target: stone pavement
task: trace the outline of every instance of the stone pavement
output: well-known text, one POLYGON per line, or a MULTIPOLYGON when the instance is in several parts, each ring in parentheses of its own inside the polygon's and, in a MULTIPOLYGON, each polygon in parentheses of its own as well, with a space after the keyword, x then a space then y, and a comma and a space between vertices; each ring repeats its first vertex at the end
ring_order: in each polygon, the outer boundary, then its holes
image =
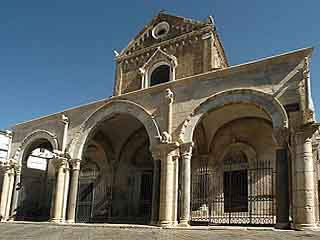
POLYGON ((186 230, 182 229, 164 229, 153 227, 131 227, 123 225, 109 226, 111 225, 94 225, 90 226, 86 225, 59 225, 46 223, 40 224, 32 224, 28 223, 24 224, 14 223, 2 223, 0 226, 0 240, 35 240, 39 239, 44 240, 72 239, 73 240, 100 240, 104 239, 125 240, 132 240, 141 239, 145 240, 149 239, 156 240, 181 240, 193 239, 202 240, 232 240, 236 239, 245 240, 266 240, 273 239, 280 240, 297 239, 320 240, 320 231, 283 231, 268 229, 259 229, 261 230, 234 228, 214 229, 202 228, 190 229, 186 230))

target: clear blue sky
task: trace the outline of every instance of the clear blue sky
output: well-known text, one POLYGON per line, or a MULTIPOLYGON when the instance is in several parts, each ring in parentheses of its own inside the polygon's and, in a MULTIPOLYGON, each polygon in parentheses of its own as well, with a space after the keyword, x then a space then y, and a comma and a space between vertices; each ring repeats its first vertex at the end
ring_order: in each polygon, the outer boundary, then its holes
POLYGON ((313 95, 318 114, 320 103, 320 51, 320 0, 303 1, 291 0, 245 1, 209 0, 205 1, 169 0, 112 1, 102 0, 27 0, 1 0, 0 5, 0 76, 1 82, 0 105, 0 129, 4 129, 14 124, 107 97, 112 95, 114 76, 114 62, 113 49, 119 50, 125 47, 130 40, 154 16, 163 8, 171 13, 197 19, 204 19, 213 14, 231 66, 237 64, 305 47, 316 46, 312 61, 312 73, 313 95))

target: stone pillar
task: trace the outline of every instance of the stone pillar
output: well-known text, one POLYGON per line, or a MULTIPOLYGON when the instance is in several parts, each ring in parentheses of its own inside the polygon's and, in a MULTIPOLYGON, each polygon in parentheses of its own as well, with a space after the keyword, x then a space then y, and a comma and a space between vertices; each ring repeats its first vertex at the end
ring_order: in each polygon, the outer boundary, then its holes
POLYGON ((80 160, 78 159, 71 159, 70 162, 72 168, 71 169, 71 177, 69 194, 67 212, 67 222, 70 223, 74 223, 75 221, 76 206, 77 202, 78 186, 79 179, 80 165, 80 160))
POLYGON ((158 153, 153 153, 154 166, 153 171, 153 179, 152 198, 152 205, 151 220, 150 224, 153 225, 157 225, 159 221, 159 207, 160 195, 159 191, 160 187, 160 162, 161 164, 160 158, 160 154, 158 153))
POLYGON ((182 159, 181 162, 181 186, 182 190, 181 193, 181 204, 180 202, 181 209, 179 222, 179 226, 185 227, 189 227, 190 215, 191 193, 191 163, 192 151, 193 143, 186 143, 180 146, 180 154, 182 159))
POLYGON ((295 169, 294 174, 296 185, 294 191, 295 204, 294 207, 295 211, 294 224, 295 229, 308 229, 316 227, 315 206, 315 195, 317 190, 314 183, 315 171, 313 158, 312 151, 312 137, 315 131, 319 127, 311 125, 302 129, 296 133, 296 150, 295 169))
POLYGON ((8 220, 11 202, 12 191, 14 179, 14 171, 13 167, 9 164, 6 164, 0 167, 3 172, 3 182, 1 195, 0 210, 0 215, 1 221, 5 221, 8 220))
POLYGON ((174 184, 175 179, 174 170, 175 161, 174 157, 176 154, 176 152, 168 149, 166 146, 161 152, 161 167, 160 190, 160 198, 159 221, 160 226, 169 226, 174 224, 173 220, 174 212, 173 206, 175 194, 174 192, 176 188, 174 184))
POLYGON ((276 226, 274 227, 281 229, 288 229, 290 225, 289 222, 289 173, 288 150, 288 141, 289 133, 287 128, 283 128, 279 129, 274 129, 273 136, 277 145, 276 154, 276 226))
POLYGON ((13 190, 12 203, 10 215, 10 219, 8 219, 12 221, 15 220, 17 212, 18 204, 19 195, 21 187, 21 166, 17 166, 15 170, 15 181, 13 190))
POLYGON ((68 163, 67 158, 61 157, 62 156, 57 156, 52 160, 55 166, 57 174, 56 175, 56 185, 55 192, 53 215, 51 221, 53 222, 60 223, 63 219, 62 220, 63 214, 63 206, 64 194, 65 174, 65 169, 68 168, 68 163))

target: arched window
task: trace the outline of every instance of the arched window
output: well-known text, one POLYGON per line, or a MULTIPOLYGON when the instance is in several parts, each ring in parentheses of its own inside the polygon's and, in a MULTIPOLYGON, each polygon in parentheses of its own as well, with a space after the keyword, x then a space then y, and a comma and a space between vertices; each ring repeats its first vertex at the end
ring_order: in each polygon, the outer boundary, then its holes
POLYGON ((168 82, 170 79, 170 66, 166 65, 160 65, 160 66, 153 70, 152 74, 151 72, 150 82, 150 86, 152 86, 163 83, 168 82))

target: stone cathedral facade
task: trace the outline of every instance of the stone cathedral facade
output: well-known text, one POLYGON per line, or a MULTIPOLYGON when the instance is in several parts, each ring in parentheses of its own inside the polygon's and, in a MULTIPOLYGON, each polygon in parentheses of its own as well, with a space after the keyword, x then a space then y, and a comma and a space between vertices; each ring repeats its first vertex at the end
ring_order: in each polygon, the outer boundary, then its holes
POLYGON ((112 223, 149 224, 161 226, 220 225, 270 225, 279 228, 293 228, 297 229, 316 228, 319 221, 318 177, 318 127, 312 102, 309 65, 313 49, 307 48, 235 66, 230 66, 212 16, 205 21, 198 21, 161 12, 144 27, 121 52, 115 52, 116 67, 114 93, 112 97, 15 125, 12 129, 8 158, 1 160, 0 185, 1 189, 0 210, 1 221, 50 221, 58 223, 112 223))

